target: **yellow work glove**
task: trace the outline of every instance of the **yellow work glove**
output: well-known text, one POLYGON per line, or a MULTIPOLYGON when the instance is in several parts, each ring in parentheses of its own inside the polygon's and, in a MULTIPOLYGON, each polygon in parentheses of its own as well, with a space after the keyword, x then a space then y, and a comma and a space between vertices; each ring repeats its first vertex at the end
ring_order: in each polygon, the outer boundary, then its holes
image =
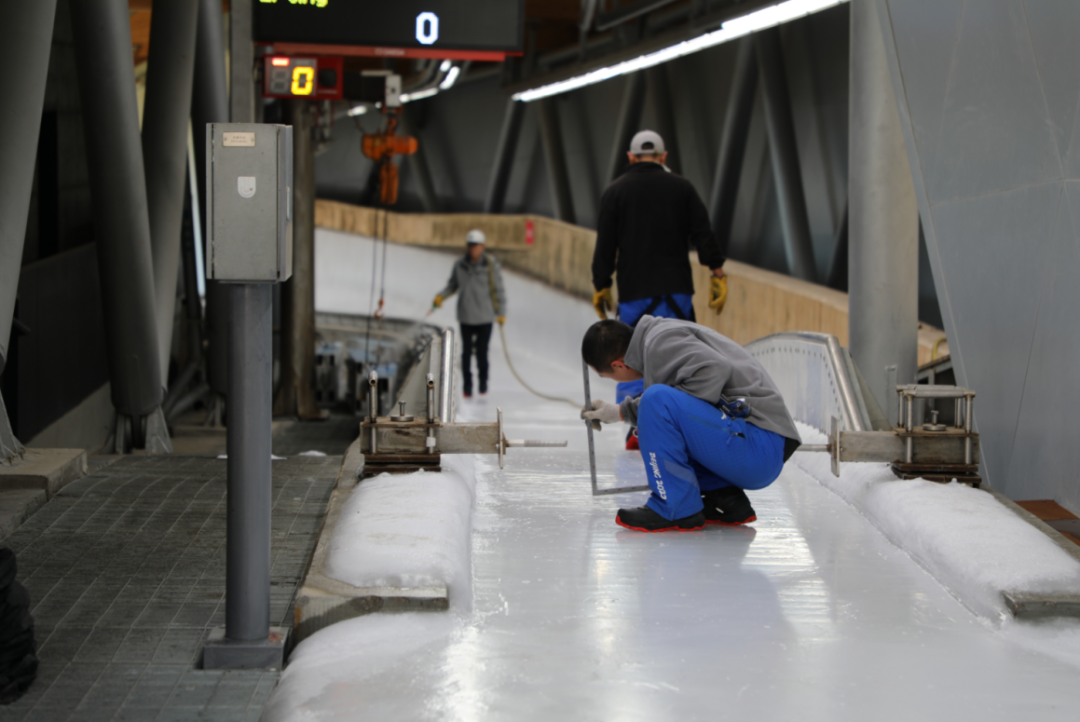
POLYGON ((614 309, 614 303, 610 287, 603 289, 595 292, 593 298, 593 305, 598 315, 602 319, 607 319, 607 312, 614 309))
POLYGON ((497 318, 497 322, 498 322, 500 326, 504 324, 506 320, 506 316, 498 316, 497 318))
POLYGON ((440 294, 434 298, 432 306, 435 308, 441 308, 443 301, 443 296, 440 294))
POLYGON ((712 276, 710 283, 710 293, 708 307, 713 309, 718 316, 723 309, 725 304, 728 291, 726 276, 722 277, 712 276))

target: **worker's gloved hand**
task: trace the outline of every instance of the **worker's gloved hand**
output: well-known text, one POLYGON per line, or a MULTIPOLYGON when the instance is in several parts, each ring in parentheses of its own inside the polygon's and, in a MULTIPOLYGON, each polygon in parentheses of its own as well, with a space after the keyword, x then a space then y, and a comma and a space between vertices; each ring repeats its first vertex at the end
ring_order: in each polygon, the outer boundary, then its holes
POLYGON ((726 275, 722 277, 712 276, 710 284, 709 308, 713 309, 718 316, 723 309, 725 304, 728 291, 726 275))
POLYGON ((501 326, 505 324, 506 318, 505 316, 498 316, 496 320, 497 320, 498 324, 501 326))
POLYGON ((595 420, 605 423, 612 424, 621 421, 621 411, 618 405, 602 400, 592 400, 592 411, 584 406, 581 413, 582 420, 595 420))
POLYGON ((440 294, 434 298, 432 306, 435 308, 441 308, 443 301, 443 296, 440 294))
POLYGON ((593 305, 598 315, 602 319, 607 319, 607 312, 614 310, 614 303, 610 287, 603 289, 595 292, 593 298, 593 305))

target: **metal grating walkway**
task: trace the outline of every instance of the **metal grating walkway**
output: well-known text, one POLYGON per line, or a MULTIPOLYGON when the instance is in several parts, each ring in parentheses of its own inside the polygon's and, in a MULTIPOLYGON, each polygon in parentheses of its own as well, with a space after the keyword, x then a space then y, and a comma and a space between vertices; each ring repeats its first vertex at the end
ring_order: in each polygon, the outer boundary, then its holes
MULTIPOLYGON (((20 580, 30 591, 41 663, 37 681, 20 701, 0 709, 0 722, 40 720, 257 720, 278 676, 278 672, 197 670, 203 640, 211 627, 224 624, 226 461, 203 457, 125 457, 67 487, 3 542, 17 553, 20 580)), ((340 463, 340 456, 296 457, 273 462, 273 486, 271 615, 273 623, 291 627, 293 596, 313 546, 340 463)))

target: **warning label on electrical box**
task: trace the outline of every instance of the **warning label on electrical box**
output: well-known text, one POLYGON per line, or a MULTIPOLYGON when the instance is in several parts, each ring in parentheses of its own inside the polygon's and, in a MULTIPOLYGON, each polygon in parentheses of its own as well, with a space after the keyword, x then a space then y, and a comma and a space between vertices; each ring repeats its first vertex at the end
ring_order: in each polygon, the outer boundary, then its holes
POLYGON ((223 145, 227 147, 255 147, 255 132, 223 132, 223 145))

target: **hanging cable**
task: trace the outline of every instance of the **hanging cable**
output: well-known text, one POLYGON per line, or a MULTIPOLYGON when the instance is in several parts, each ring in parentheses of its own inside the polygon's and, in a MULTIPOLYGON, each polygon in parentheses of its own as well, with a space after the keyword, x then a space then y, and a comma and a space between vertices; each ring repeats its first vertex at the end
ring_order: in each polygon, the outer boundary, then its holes
POLYGON ((499 330, 505 357, 508 365, 515 379, 528 391, 534 395, 543 399, 568 403, 578 409, 582 408, 583 404, 566 397, 562 397, 547 395, 539 392, 532 388, 516 371, 510 357, 505 337, 505 333, 503 325, 499 323, 499 330))

